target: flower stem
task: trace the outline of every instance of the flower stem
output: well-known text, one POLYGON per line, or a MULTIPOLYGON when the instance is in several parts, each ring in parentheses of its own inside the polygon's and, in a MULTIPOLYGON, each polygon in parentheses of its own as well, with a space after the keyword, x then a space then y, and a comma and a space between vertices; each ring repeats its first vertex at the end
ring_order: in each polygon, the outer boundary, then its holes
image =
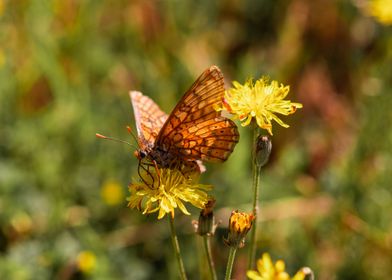
POLYGON ((229 256, 226 269, 225 280, 230 280, 232 272, 232 270, 234 262, 235 256, 237 250, 238 249, 234 247, 230 247, 229 256))
POLYGON ((255 217, 255 221, 251 229, 250 236, 250 243, 248 257, 248 270, 253 269, 255 261, 256 247, 257 227, 258 223, 257 223, 259 211, 259 187, 260 189, 259 178, 261 169, 261 165, 257 165, 257 151, 258 127, 255 121, 253 124, 253 138, 252 161, 252 171, 253 183, 252 181, 253 187, 253 213, 255 217))
POLYGON ((180 274, 180 278, 183 280, 186 280, 187 278, 185 271, 185 268, 183 263, 178 240, 175 229, 174 224, 174 219, 170 214, 169 217, 171 232, 171 236, 173 247, 177 261, 180 274))
POLYGON ((211 252, 210 239, 208 235, 204 235, 203 237, 203 241, 205 250, 207 256, 210 273, 211 279, 216 280, 217 280, 217 276, 216 274, 215 267, 211 252))

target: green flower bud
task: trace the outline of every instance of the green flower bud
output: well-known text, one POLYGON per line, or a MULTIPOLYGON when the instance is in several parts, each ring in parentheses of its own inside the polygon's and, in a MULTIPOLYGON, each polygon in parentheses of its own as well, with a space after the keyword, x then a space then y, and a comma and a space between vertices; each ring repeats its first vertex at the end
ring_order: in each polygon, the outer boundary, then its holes
POLYGON ((256 145, 256 156, 255 160, 256 160, 255 164, 259 167, 263 166, 268 162, 269 158, 272 148, 272 143, 269 137, 260 135, 257 140, 256 145))
POLYGON ((211 198, 206 204, 204 208, 200 213, 199 218, 197 225, 197 229, 196 230, 199 235, 204 236, 204 235, 213 236, 215 232, 216 227, 214 214, 213 213, 213 208, 215 205, 215 199, 211 198))

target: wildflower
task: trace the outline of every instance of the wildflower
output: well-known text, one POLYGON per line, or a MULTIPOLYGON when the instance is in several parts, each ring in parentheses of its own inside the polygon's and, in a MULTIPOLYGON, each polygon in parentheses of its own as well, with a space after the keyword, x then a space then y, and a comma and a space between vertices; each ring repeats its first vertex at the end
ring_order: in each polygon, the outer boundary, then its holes
POLYGON ((392 1, 390 0, 373 0, 369 3, 368 8, 368 10, 370 14, 376 18, 379 22, 385 25, 392 25, 392 1))
POLYGON ((90 251, 84 251, 80 252, 77 258, 77 265, 80 271, 87 274, 92 272, 94 269, 96 265, 96 258, 95 254, 90 251))
POLYGON ((229 221, 229 231, 228 236, 225 240, 226 245, 237 248, 242 248, 245 243, 245 239, 246 235, 251 228, 255 217, 253 214, 248 214, 239 212, 237 210, 232 212, 229 221))
POLYGON ((269 82, 269 78, 263 77, 254 83, 250 79, 243 85, 235 81, 233 83, 234 87, 226 91, 223 102, 222 107, 216 110, 226 110, 240 120, 243 126, 249 125, 253 118, 255 118, 257 125, 263 129, 266 129, 272 136, 272 125, 271 121, 274 120, 280 125, 286 128, 290 127, 282 121, 276 114, 289 115, 295 112, 297 108, 302 108, 302 104, 298 103, 293 103, 289 100, 283 100, 289 94, 289 86, 279 85, 277 81, 269 82))
POLYGON ((101 196, 103 200, 106 204, 111 206, 116 205, 122 202, 124 196, 122 188, 120 184, 116 182, 110 181, 108 181, 102 186, 101 191, 101 196))
POLYGON ((310 269, 306 268, 299 270, 291 279, 289 275, 285 270, 285 264, 283 260, 279 260, 273 263, 269 254, 264 252, 261 259, 258 259, 257 264, 257 271, 253 270, 249 270, 247 273, 247 278, 254 280, 303 280, 309 273, 310 269))
POLYGON ((4 12, 5 9, 5 5, 4 0, 0 0, 0 16, 2 16, 4 12))
POLYGON ((213 188, 209 185, 197 184, 199 172, 186 173, 177 169, 158 168, 159 177, 155 171, 144 172, 141 177, 143 178, 142 182, 133 183, 129 185, 130 196, 128 199, 128 207, 137 209, 144 212, 142 214, 148 214, 158 212, 158 219, 162 218, 169 213, 174 217, 174 209, 178 207, 185 215, 190 215, 183 202, 188 202, 198 208, 202 209, 208 201, 208 196, 206 192, 213 188))

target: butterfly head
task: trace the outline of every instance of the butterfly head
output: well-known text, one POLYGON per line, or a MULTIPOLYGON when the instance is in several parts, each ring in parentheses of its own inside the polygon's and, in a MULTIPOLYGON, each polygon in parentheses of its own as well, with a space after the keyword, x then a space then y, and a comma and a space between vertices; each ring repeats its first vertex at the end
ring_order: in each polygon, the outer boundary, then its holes
POLYGON ((138 150, 135 150, 134 155, 138 160, 140 160, 144 159, 147 155, 148 154, 144 151, 140 149, 136 149, 138 150))

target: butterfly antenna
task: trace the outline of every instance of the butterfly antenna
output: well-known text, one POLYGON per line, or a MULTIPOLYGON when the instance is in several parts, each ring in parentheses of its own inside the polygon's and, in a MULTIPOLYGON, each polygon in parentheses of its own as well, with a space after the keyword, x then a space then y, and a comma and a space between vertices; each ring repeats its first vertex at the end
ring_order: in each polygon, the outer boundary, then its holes
POLYGON ((95 134, 97 138, 103 139, 110 140, 117 142, 123 143, 128 145, 134 148, 135 149, 137 149, 137 147, 126 141, 119 139, 115 138, 102 135, 102 134, 97 133, 95 134))
POLYGON ((139 147, 139 142, 137 137, 133 132, 133 131, 130 126, 128 126, 126 127, 128 132, 132 137, 139 147))

